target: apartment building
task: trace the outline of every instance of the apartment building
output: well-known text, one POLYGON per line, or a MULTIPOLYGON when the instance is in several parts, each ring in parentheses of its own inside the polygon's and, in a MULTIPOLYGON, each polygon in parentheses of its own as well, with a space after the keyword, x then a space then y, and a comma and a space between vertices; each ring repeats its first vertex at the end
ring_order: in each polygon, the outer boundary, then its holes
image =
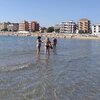
POLYGON ((100 24, 99 23, 97 24, 93 24, 92 27, 92 34, 95 35, 100 35, 100 24))
POLYGON ((39 31, 39 23, 35 21, 33 21, 29 23, 29 31, 32 32, 39 31))
POLYGON ((19 23, 19 31, 29 31, 29 25, 28 21, 25 21, 25 20, 19 23))
POLYGON ((86 19, 80 19, 78 23, 78 32, 81 33, 90 33, 90 20, 86 19))
POLYGON ((11 22, 2 22, 4 23, 0 23, 0 31, 7 31, 7 25, 11 24, 9 23, 11 22))
POLYGON ((60 25, 60 33, 66 33, 70 34, 75 33, 76 29, 76 25, 74 21, 72 20, 68 22, 62 22, 60 25))

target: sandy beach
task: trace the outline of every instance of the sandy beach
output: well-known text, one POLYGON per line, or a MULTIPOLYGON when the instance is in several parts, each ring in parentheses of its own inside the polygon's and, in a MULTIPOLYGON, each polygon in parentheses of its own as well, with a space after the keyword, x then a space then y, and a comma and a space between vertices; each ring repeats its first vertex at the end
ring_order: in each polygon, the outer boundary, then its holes
POLYGON ((2 35, 5 36, 31 36, 35 37, 39 36, 48 37, 54 37, 59 38, 72 39, 85 39, 83 40, 92 39, 96 39, 100 40, 100 37, 98 36, 97 36, 90 34, 70 34, 58 33, 60 34, 56 33, 45 33, 33 32, 35 33, 31 32, 30 33, 26 33, 22 32, 24 33, 14 32, 0 32, 1 37, 2 35))

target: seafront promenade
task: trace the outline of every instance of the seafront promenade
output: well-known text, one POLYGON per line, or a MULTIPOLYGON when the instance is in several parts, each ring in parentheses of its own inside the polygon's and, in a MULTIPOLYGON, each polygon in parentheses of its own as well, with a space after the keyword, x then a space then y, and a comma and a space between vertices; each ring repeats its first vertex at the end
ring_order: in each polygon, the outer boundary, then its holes
POLYGON ((31 36, 35 37, 39 36, 48 37, 54 37, 59 38, 72 39, 99 39, 100 41, 100 37, 95 35, 89 34, 71 34, 57 33, 46 33, 32 32, 23 33, 25 32, 21 33, 17 32, 0 32, 0 36, 31 36))

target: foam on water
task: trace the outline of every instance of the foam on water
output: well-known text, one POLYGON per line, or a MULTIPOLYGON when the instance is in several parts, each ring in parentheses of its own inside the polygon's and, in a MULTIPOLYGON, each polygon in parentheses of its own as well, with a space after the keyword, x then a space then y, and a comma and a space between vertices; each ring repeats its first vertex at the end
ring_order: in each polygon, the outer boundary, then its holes
POLYGON ((12 66, 1 66, 0 68, 0 72, 10 71, 14 71, 21 70, 25 68, 29 67, 29 64, 25 63, 27 64, 16 65, 12 66))

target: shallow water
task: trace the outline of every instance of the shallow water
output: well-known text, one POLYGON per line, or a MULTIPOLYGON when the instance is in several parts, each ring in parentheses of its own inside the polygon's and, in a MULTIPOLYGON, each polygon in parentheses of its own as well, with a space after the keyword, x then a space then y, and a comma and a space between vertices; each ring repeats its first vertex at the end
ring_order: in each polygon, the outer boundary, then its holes
POLYGON ((58 43, 56 52, 49 52, 52 54, 48 55, 44 55, 44 47, 42 44, 41 52, 40 56, 36 54, 36 38, 30 37, 11 37, 1 36, 0 39, 0 100, 100 100, 100 41, 98 40, 85 40, 65 39, 58 39, 58 43))

